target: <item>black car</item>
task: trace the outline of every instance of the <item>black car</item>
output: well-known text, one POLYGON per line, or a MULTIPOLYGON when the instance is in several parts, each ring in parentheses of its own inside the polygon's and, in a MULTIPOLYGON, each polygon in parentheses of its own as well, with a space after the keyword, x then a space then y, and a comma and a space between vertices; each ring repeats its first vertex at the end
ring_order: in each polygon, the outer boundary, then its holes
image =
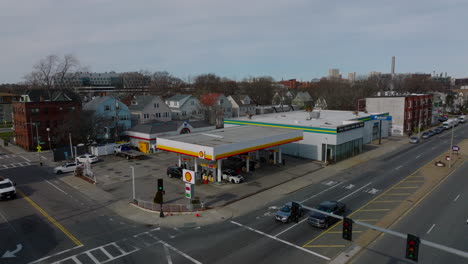
POLYGON ((440 117, 439 116, 438 121, 442 123, 443 122, 447 121, 449 119, 446 117, 440 117))
MULTIPOLYGON (((309 224, 319 227, 323 228, 327 228, 334 223, 338 221, 338 218, 335 218, 318 212, 312 211, 309 216, 308 219, 309 224)), ((343 203, 335 201, 325 201, 320 204, 316 208, 316 209, 330 213, 332 213, 338 215, 342 215, 345 213, 346 209, 346 205, 343 203)))
POLYGON ((446 129, 444 127, 440 126, 441 127, 437 127, 435 130, 437 134, 443 133, 442 132, 446 129))
POLYGON ((170 178, 181 178, 182 176, 182 168, 177 166, 169 166, 167 169, 167 176, 170 178))

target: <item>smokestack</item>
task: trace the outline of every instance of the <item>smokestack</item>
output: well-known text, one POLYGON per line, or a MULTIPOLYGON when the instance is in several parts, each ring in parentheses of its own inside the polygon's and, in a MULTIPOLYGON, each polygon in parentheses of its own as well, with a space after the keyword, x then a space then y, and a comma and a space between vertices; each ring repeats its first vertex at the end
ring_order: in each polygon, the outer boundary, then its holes
POLYGON ((395 56, 392 56, 392 60, 391 73, 393 76, 395 73, 395 56))

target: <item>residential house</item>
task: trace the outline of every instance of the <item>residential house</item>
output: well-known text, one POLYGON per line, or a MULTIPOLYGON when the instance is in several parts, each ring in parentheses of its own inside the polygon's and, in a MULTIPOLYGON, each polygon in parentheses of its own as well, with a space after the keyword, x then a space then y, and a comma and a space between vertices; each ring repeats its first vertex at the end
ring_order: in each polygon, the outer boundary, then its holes
POLYGON ((77 95, 69 91, 52 91, 49 93, 43 90, 32 90, 21 96, 20 101, 12 102, 14 137, 15 143, 22 148, 29 150, 36 150, 39 144, 43 150, 66 142, 55 142, 50 138, 55 139, 59 134, 64 134, 60 129, 62 124, 69 119, 70 116, 81 109, 81 104, 77 95))
POLYGON ((0 122, 3 123, 11 123, 13 118, 12 111, 12 102, 20 100, 21 96, 19 95, 8 93, 0 93, 0 122))
POLYGON ((295 97, 292 101, 292 104, 295 105, 299 106, 301 108, 305 108, 312 107, 313 103, 313 99, 312 98, 308 92, 298 92, 295 97))
POLYGON ((92 117, 97 121, 96 125, 102 127, 102 129, 98 136, 99 140, 103 138, 108 139, 113 138, 117 140, 119 136, 124 134, 124 131, 130 128, 131 126, 130 110, 128 108, 124 103, 113 97, 109 96, 102 97, 97 97, 87 103, 83 106, 83 110, 90 111, 94 112, 92 117))
POLYGON ((183 120, 196 119, 200 119, 203 115, 202 109, 201 109, 199 100, 195 97, 191 95, 185 94, 177 94, 165 100, 166 104, 170 108, 171 114, 173 120, 183 120))
POLYGON ((200 102, 203 107, 204 107, 206 111, 211 112, 213 111, 211 110, 220 110, 223 114, 224 118, 228 118, 232 117, 232 106, 231 102, 227 99, 227 97, 220 93, 209 93, 204 95, 200 98, 200 102))
POLYGON ((131 101, 129 108, 131 115, 132 126, 137 124, 144 123, 150 123, 156 121, 167 121, 171 120, 171 110, 162 99, 158 96, 140 95, 142 96, 135 96, 131 101))
POLYGON ((232 95, 227 97, 227 99, 231 102, 232 106, 232 116, 236 117, 250 115, 254 115, 255 113, 256 106, 252 101, 248 95, 232 95))
POLYGON ((290 105, 295 96, 294 93, 294 91, 290 90, 278 90, 274 95, 272 99, 272 104, 275 105, 290 105))

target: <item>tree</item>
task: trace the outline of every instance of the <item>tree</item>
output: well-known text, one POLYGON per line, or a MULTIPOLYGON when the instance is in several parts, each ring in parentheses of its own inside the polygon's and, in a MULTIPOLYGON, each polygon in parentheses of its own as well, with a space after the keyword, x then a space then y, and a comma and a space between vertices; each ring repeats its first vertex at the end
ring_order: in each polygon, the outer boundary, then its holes
POLYGON ((195 81, 193 85, 195 89, 196 95, 200 95, 208 93, 220 93, 221 79, 220 77, 214 74, 210 73, 206 74, 198 75, 195 79, 195 81))
POLYGON ((274 86, 273 86, 275 82, 273 78, 269 76, 264 76, 260 77, 252 77, 244 79, 241 84, 241 88, 242 92, 246 94, 258 105, 267 105, 271 104, 274 93, 274 86))
POLYGON ((49 97, 51 96, 52 90, 69 88, 70 84, 68 81, 70 77, 71 79, 80 69, 80 64, 78 59, 72 55, 68 54, 61 58, 56 55, 52 54, 42 59, 37 63, 33 67, 33 71, 25 76, 26 83, 30 85, 32 88, 36 88, 43 89, 47 90, 49 97))
POLYGON ((160 71, 154 72, 151 76, 151 82, 149 90, 150 94, 157 95, 166 98, 171 96, 177 93, 181 92, 181 88, 185 85, 184 81, 172 75, 166 71, 160 71))

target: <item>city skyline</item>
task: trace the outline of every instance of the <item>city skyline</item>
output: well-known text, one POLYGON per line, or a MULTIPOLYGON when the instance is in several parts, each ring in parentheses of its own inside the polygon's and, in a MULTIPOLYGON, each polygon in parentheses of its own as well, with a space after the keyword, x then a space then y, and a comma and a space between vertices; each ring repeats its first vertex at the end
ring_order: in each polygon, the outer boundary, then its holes
POLYGON ((369 1, 337 4, 305 1, 293 1, 272 3, 268 1, 221 3, 217 1, 206 0, 195 3, 186 0, 173 3, 145 1, 137 5, 123 1, 89 1, 77 3, 63 3, 52 1, 29 1, 28 5, 12 2, 0 3, 0 36, 2 40, 2 59, 0 63, 0 83, 13 83, 23 81, 22 77, 31 71, 34 64, 49 54, 72 54, 93 72, 124 72, 144 70, 155 71, 166 71, 184 79, 205 73, 212 73, 236 80, 251 76, 271 76, 277 80, 293 78, 306 81, 326 76, 331 68, 339 69, 342 74, 356 72, 357 76, 374 72, 391 73, 391 57, 396 55, 396 73, 420 72, 433 73, 448 72, 450 76, 465 77, 464 62, 468 56, 464 48, 465 36, 461 33, 466 24, 458 19, 468 4, 457 0, 441 3, 437 1, 411 2, 396 1, 386 5, 369 1))

